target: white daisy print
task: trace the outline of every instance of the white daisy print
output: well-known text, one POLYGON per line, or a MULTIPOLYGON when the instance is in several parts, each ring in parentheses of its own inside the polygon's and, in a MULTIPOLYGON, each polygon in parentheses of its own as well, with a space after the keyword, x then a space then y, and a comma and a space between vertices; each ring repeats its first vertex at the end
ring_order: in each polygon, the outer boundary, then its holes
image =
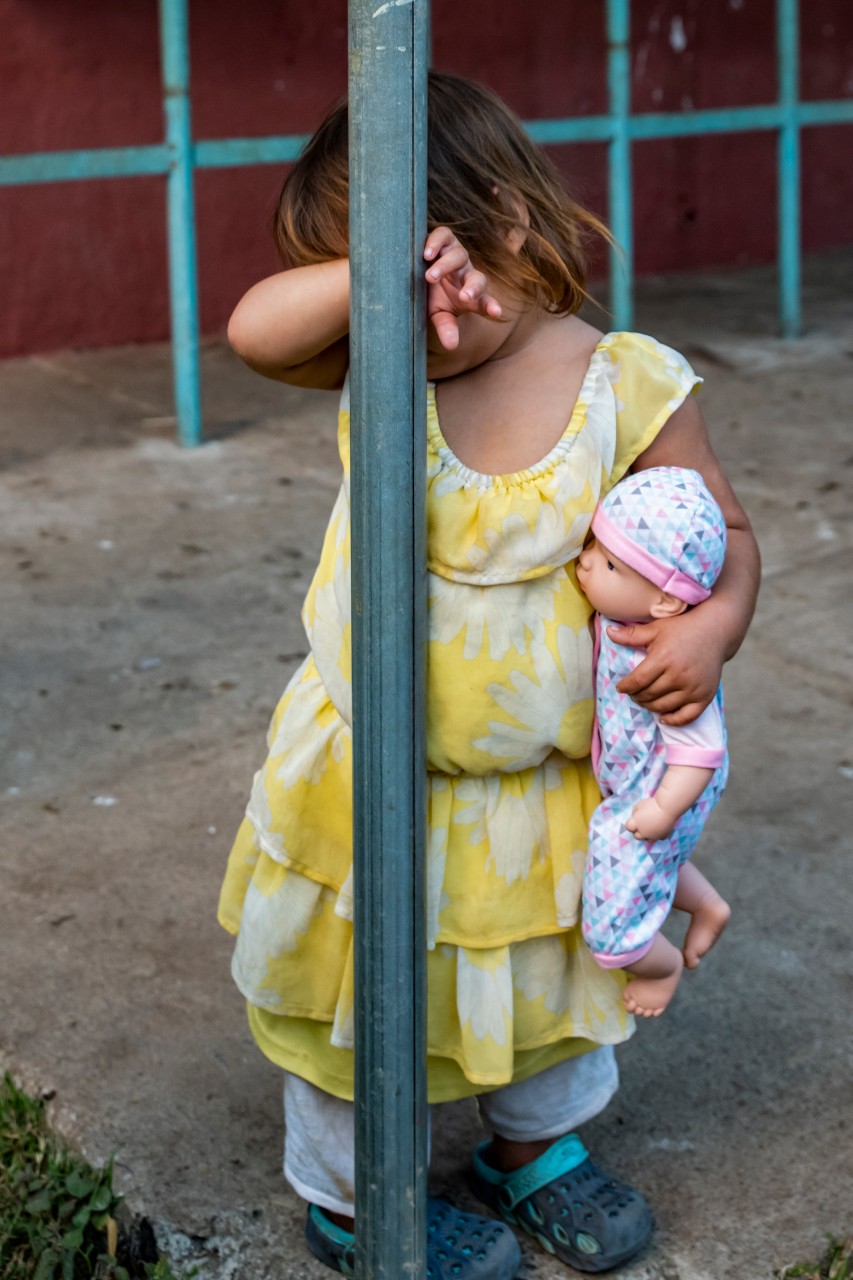
POLYGON ((314 592, 314 614, 309 635, 315 662, 329 697, 344 720, 350 725, 352 720, 352 695, 349 672, 341 668, 345 630, 350 621, 351 607, 350 573, 342 555, 336 558, 333 580, 314 592))
POLYGON ((444 878, 448 844, 448 831, 446 827, 433 827, 429 834, 426 858, 426 879, 427 949, 434 950, 438 933, 441 910, 449 903, 449 898, 444 892, 444 878))
POLYGON ((441 643, 451 643, 462 632, 465 636, 463 659, 475 659, 480 655, 484 641, 488 641, 489 657, 494 661, 502 660, 512 648, 521 656, 527 651, 527 634, 540 641, 544 639, 545 623, 554 619, 554 596, 562 584, 556 574, 521 583, 498 584, 484 587, 449 581, 436 575, 429 575, 429 618, 430 638, 441 643))
POLYGON ((469 1026, 476 1040, 484 1040, 488 1035, 499 1045, 505 1044, 507 1039, 507 1018, 511 1019, 513 1006, 511 969, 508 948, 505 957, 497 968, 482 968, 471 960, 466 949, 460 948, 457 953, 457 1006, 461 1023, 469 1026))
POLYGON ((241 926, 232 963, 232 971, 235 982, 243 994, 260 1008, 276 1008, 280 999, 276 991, 265 989, 269 961, 296 950, 300 939, 307 933, 313 919, 322 908, 321 896, 322 886, 302 876, 287 876, 285 885, 276 893, 266 897, 252 882, 248 888, 243 906, 241 926))
POLYGON ((264 852, 277 861, 282 862, 287 858, 283 834, 272 830, 273 815, 266 790, 264 773, 261 769, 255 775, 251 795, 246 811, 246 815, 254 829, 257 842, 264 852))
POLYGON ((471 581, 506 582, 518 581, 523 574, 550 565, 561 565, 578 553, 584 537, 577 543, 577 518, 567 535, 562 511, 549 501, 542 501, 538 508, 535 528, 531 530, 526 519, 518 512, 504 517, 500 529, 486 528, 484 537, 487 547, 474 546, 467 554, 472 567, 471 581))
POLYGON ((566 957, 563 945, 558 937, 548 936, 526 940, 513 948, 512 967, 513 983, 529 1002, 544 998, 544 1007, 554 1014, 561 1014, 570 1008, 571 999, 566 970, 566 957))
MULTIPOLYGON (((582 883, 581 876, 567 872, 561 876, 555 887, 554 895, 557 914, 557 922, 562 927, 573 927, 579 919, 582 883)), ((574 851, 571 856, 573 864, 583 867, 586 855, 581 851, 574 851)))
POLYGON ((592 643, 587 627, 576 633, 570 627, 562 626, 557 629, 557 645, 560 658, 559 666, 546 645, 533 644, 530 651, 535 678, 520 670, 510 672, 510 687, 496 683, 488 685, 488 692, 500 709, 518 723, 488 721, 489 735, 474 742, 475 747, 505 762, 503 767, 523 768, 538 764, 559 744, 563 719, 572 706, 592 695, 592 643))
POLYGON ((454 813, 453 824, 473 826, 468 842, 475 846, 487 841, 490 850, 485 864, 510 885, 527 877, 537 852, 540 859, 547 857, 549 848, 544 799, 544 783, 541 774, 536 774, 527 787, 515 786, 500 775, 470 778, 458 783, 455 797, 464 805, 454 813))

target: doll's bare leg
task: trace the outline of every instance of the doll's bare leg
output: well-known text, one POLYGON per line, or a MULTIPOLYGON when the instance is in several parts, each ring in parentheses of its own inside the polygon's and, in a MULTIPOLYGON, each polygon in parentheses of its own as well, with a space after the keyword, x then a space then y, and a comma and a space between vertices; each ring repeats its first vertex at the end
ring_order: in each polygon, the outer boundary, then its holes
POLYGON ((695 969, 702 958, 716 942, 729 920, 731 913, 730 907, 700 871, 693 864, 686 863, 679 869, 676 892, 673 904, 676 909, 689 913, 691 920, 683 943, 683 955, 686 966, 690 969, 695 969))
POLYGON ((623 992, 623 1000, 628 1011, 640 1016, 648 1017, 659 1016, 671 1001, 680 980, 684 962, 682 953, 661 934, 657 934, 649 951, 638 961, 632 964, 627 971, 631 979, 623 992))

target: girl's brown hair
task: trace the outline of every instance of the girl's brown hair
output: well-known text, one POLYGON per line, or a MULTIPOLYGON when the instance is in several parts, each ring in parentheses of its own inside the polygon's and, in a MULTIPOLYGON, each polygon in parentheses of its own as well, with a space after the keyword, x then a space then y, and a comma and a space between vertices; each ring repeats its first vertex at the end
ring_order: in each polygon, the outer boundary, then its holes
MULTIPOLYGON (((587 296, 585 244, 592 234, 612 240, 601 220, 571 199, 557 169, 543 151, 532 142, 517 117, 490 91, 471 81, 442 73, 430 72, 428 102, 428 227, 449 226, 485 275, 525 294, 530 300, 558 314, 574 314, 587 296), (517 246, 519 229, 525 233, 520 250, 517 246)), ((283 184, 274 221, 274 237, 283 260, 294 267, 348 256, 348 121, 346 101, 340 103, 328 114, 283 184)))

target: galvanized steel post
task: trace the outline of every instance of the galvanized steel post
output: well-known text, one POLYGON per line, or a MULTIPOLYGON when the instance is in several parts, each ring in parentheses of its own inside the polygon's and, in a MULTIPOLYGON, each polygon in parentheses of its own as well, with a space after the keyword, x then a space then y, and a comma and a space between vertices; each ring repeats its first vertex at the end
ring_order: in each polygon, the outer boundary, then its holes
POLYGON ((199 444, 202 432, 199 357, 199 333, 190 95, 189 90, 189 38, 187 0, 160 0, 160 24, 164 114, 169 165, 167 181, 167 212, 172 350, 179 443, 188 446, 199 444))
POLYGON ((634 281, 631 144, 630 123, 631 89, 629 0, 607 0, 608 83, 610 124, 610 135, 608 149, 608 174, 609 222, 617 247, 610 250, 610 297, 614 328, 630 331, 633 320, 633 303, 634 281))
POLYGON ((800 213, 801 187, 799 100, 799 60, 798 56, 799 28, 798 0, 777 0, 778 98, 783 117, 778 138, 778 234, 779 306, 782 337, 790 338, 799 336, 801 325, 801 217, 800 213))
POLYGON ((426 234, 426 99, 428 0, 350 0, 350 157, 352 558, 355 954, 356 1275, 368 1280, 425 1276, 426 1098, 426 1009, 424 872, 426 763, 424 713, 426 614, 425 422, 426 368, 423 242, 426 234))

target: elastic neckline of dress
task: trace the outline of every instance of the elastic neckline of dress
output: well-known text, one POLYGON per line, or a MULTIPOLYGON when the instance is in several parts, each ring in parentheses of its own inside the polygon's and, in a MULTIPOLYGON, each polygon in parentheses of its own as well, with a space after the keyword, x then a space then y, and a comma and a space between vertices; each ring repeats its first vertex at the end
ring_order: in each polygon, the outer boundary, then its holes
POLYGON ((480 487, 491 485, 507 486, 537 478, 550 469, 553 463, 571 449, 577 434, 572 428, 583 404, 589 404, 584 394, 597 373, 600 358, 615 335, 609 332, 600 339, 590 356, 589 362, 576 399, 563 432, 556 442, 543 457, 529 467, 514 472, 493 474, 481 472, 471 468, 461 461, 448 444, 442 433, 438 416, 435 381, 427 381, 427 433, 428 439, 447 467, 455 472, 468 484, 480 487))

